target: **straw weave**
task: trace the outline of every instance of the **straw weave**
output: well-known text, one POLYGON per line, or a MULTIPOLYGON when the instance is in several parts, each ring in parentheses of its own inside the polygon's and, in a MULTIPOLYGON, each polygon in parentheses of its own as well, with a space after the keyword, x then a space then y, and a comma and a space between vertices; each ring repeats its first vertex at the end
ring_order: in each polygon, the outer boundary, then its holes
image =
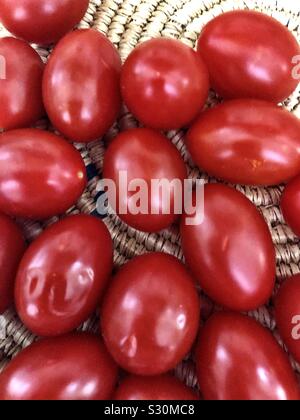
MULTIPOLYGON (((274 0, 104 0, 91 0, 88 11, 79 26, 81 28, 94 28, 106 35, 118 48, 123 62, 136 45, 151 38, 161 36, 179 39, 186 44, 195 47, 198 35, 205 24, 214 17, 226 11, 246 8, 262 11, 273 16, 289 28, 300 42, 300 8, 297 1, 274 0)), ((285 224, 278 205, 283 186, 264 188, 237 186, 236 188, 246 195, 261 211, 269 226, 276 249, 278 285, 287 276, 300 272, 300 251, 299 240, 285 224)), ((134 256, 150 251, 162 251, 183 259, 178 230, 175 226, 159 234, 148 234, 139 232, 127 226, 116 216, 108 216, 103 219, 110 231, 115 245, 115 265, 120 266, 134 256)), ((138 126, 137 122, 124 107, 118 121, 105 138, 88 145, 75 145, 83 156, 89 175, 88 187, 76 206, 69 210, 68 214, 83 213, 96 215, 97 185, 102 175, 102 167, 106 144, 121 130, 138 126)), ((21 323, 13 309, 9 309, 0 319, 0 369, 4 367, 11 357, 30 344, 35 338, 21 323)), ((214 179, 200 172, 194 165, 185 147, 183 131, 174 131, 167 134, 169 138, 180 151, 189 169, 189 177, 193 179, 199 178, 214 183, 214 179)), ((249 314, 270 329, 281 344, 272 312, 272 303, 249 314)), ((193 359, 189 357, 176 368, 176 375, 192 387, 197 387, 193 359)), ((40 234, 45 227, 59 219, 53 218, 45 223, 19 221, 24 228, 27 239, 31 241, 40 234)), ((300 88, 284 104, 287 109, 300 118, 300 88)), ((98 317, 95 315, 80 328, 91 331, 98 331, 98 317)), ((213 303, 203 295, 203 315, 204 319, 215 309, 213 303)), ((50 51, 36 47, 45 62, 50 51)), ((41 121, 37 127, 53 130, 48 121, 41 121)), ((207 106, 213 106, 218 102, 217 98, 212 93, 207 106)), ((291 358, 294 369, 300 374, 300 366, 291 358)), ((8 35, 6 31, 0 27, 0 36, 8 35)))

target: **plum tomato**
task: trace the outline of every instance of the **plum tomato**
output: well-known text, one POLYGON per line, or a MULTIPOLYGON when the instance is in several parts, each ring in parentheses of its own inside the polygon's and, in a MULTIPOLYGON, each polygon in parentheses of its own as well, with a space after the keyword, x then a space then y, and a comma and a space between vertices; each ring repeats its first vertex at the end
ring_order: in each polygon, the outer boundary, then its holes
POLYGON ((15 293, 15 302, 17 311, 21 319, 28 328, 38 336, 55 336, 69 332, 80 326, 93 312, 97 307, 112 270, 113 254, 112 240, 106 227, 102 221, 96 217, 84 215, 77 215, 68 217, 52 225, 33 242, 26 252, 20 264, 16 278, 15 293))
POLYGON ((113 280, 104 298, 101 313, 101 323, 103 336, 108 349, 112 356, 121 367, 134 374, 149 376, 161 374, 173 369, 186 355, 192 347, 199 326, 200 304, 194 281, 186 269, 175 257, 160 253, 150 253, 135 258, 121 268, 113 280))
POLYGON ((300 237, 300 222, 299 218, 300 208, 300 176, 298 176, 290 182, 286 187, 282 196, 281 201, 281 208, 284 218, 287 223, 291 228, 296 235, 300 237))

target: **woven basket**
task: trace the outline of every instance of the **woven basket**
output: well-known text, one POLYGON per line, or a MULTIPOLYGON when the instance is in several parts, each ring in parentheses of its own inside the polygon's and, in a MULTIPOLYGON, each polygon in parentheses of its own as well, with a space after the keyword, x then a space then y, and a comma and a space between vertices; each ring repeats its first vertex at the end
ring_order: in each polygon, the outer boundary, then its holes
MULTIPOLYGON (((294 0, 167 0, 91 0, 87 14, 79 25, 82 28, 92 27, 107 35, 118 48, 123 61, 137 44, 150 38, 162 36, 176 38, 193 47, 203 26, 214 17, 226 11, 246 8, 262 11, 273 16, 289 28, 300 42, 300 29, 299 25, 300 5, 294 0)), ((285 224, 278 205, 283 187, 262 188, 237 186, 261 211, 270 228, 277 253, 277 269, 278 285, 285 277, 299 272, 300 254, 299 240, 285 224)), ((183 258, 180 243, 179 233, 176 227, 167 230, 159 234, 145 234, 128 227, 115 216, 109 216, 103 219, 112 234, 115 246, 115 263, 118 267, 134 256, 150 251, 162 251, 183 258)), ((96 215, 97 184, 101 176, 105 144, 121 130, 138 126, 137 122, 124 108, 120 118, 104 139, 87 145, 76 145, 83 157, 88 171, 89 181, 87 189, 77 204, 68 213, 86 213, 96 215)), ((32 342, 35 338, 21 323, 12 308, 0 317, 0 370, 17 353, 32 342)), ((177 146, 189 168, 189 176, 194 179, 199 178, 211 183, 215 180, 200 172, 193 164, 184 144, 184 131, 174 131, 167 134, 169 139, 177 146)), ((248 314, 272 331, 281 344, 276 329, 276 324, 273 317, 272 302, 268 305, 248 314)), ((197 387, 193 361, 190 356, 176 368, 176 375, 192 387, 197 387)), ((54 218, 44 223, 20 221, 23 226, 28 240, 33 240, 48 225, 54 222, 58 219, 54 218)), ((287 109, 300 117, 300 91, 299 89, 284 103, 287 109)), ((85 330, 98 331, 98 318, 96 314, 80 328, 85 330)), ((214 305, 204 296, 203 318, 207 317, 214 309, 214 305)), ((50 50, 36 48, 46 62, 50 50)), ((37 127, 52 130, 48 121, 41 121, 37 127)), ((295 371, 300 375, 300 367, 291 357, 291 362, 295 371)), ((216 104, 217 98, 212 94, 208 102, 209 106, 216 104)), ((0 27, 0 36, 8 35, 6 31, 0 27)))

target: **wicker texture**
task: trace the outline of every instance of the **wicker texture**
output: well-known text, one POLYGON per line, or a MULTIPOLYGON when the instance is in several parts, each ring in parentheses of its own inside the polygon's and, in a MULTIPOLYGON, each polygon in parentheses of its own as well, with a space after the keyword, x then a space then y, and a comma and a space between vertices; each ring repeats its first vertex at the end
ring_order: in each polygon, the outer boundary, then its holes
MULTIPOLYGON (((130 0, 91 0, 88 12, 79 26, 83 28, 91 27, 105 34, 118 48, 123 61, 137 44, 151 38, 162 36, 181 39, 186 44, 194 47, 200 32, 204 25, 214 17, 226 11, 247 8, 262 11, 273 16, 289 28, 300 42, 300 7, 295 0, 289 2, 283 0, 130 0)), ((237 186, 261 211, 270 228, 277 253, 277 268, 278 284, 284 277, 300 272, 300 251, 299 240, 284 223, 278 204, 283 187, 262 188, 237 186)), ((109 216, 103 219, 112 234, 115 246, 115 263, 118 267, 134 256, 150 251, 162 251, 183 258, 178 229, 173 227, 159 234, 145 234, 128 227, 116 216, 109 216)), ((137 122, 124 107, 116 125, 110 130, 105 139, 86 145, 76 145, 84 158, 88 173, 89 181, 87 189, 77 204, 68 213, 72 214, 80 212, 97 215, 96 204, 98 193, 95 187, 101 178, 105 144, 121 130, 138 126, 137 122)), ((13 309, 0 316, 0 369, 19 351, 31 343, 35 338, 21 323, 13 309)), ((189 177, 193 179, 200 178, 212 183, 216 180, 200 172, 193 164, 184 144, 184 131, 173 132, 166 134, 180 151, 189 169, 189 177)), ((271 330, 280 343, 272 313, 272 301, 269 306, 258 309, 250 314, 271 330)), ((187 358, 176 370, 178 377, 184 380, 189 386, 196 387, 197 383, 192 358, 187 358)), ((28 240, 33 240, 49 224, 55 222, 58 218, 53 218, 45 223, 19 221, 23 226, 28 240)), ((300 88, 285 103, 285 107, 300 118, 300 88)), ((80 328, 85 330, 97 331, 98 319, 96 314, 80 328)), ((207 317, 214 309, 214 305, 204 296, 203 318, 207 317)), ((46 62, 50 50, 36 48, 46 62)), ((41 128, 53 130, 47 121, 42 121, 37 125, 41 128)), ((207 106, 212 106, 219 101, 211 94, 207 106)), ((300 367, 291 359, 294 368, 300 375, 300 367)), ((0 36, 7 35, 6 31, 0 27, 0 36)))

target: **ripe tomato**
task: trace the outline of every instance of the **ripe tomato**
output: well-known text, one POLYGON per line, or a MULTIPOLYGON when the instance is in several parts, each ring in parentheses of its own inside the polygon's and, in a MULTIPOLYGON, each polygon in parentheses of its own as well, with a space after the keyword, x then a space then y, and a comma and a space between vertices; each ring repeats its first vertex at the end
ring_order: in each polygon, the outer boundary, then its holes
POLYGON ((45 219, 65 212, 77 201, 83 192, 86 185, 86 171, 84 163, 78 151, 64 140, 46 131, 34 129, 21 129, 2 133, 0 137, 0 210, 13 216, 35 219, 45 219))
POLYGON ((298 362, 300 363, 300 275, 296 275, 285 281, 285 282, 279 291, 275 301, 275 315, 280 334, 288 348, 298 362))
POLYGON ((25 250, 25 243, 22 232, 16 224, 8 217, 0 213, 0 270, 1 274, 0 285, 0 314, 2 314, 9 306, 13 304, 13 294, 15 277, 20 260, 25 250))
POLYGON ((34 123, 44 115, 44 110, 42 98, 42 80, 44 65, 40 57, 35 50, 23 41, 9 37, 4 38, 0 38, 0 90, 1 94, 0 111, 0 128, 5 130, 29 126, 34 123))
POLYGON ((182 383, 176 378, 168 374, 153 377, 129 376, 122 381, 117 390, 114 396, 114 400, 189 400, 198 400, 196 393, 182 383))
POLYGON ((83 215, 69 217, 51 226, 29 247, 21 262, 16 279, 15 294, 15 300, 17 312, 24 323, 31 331, 40 336, 53 336, 72 331, 87 319, 97 307, 112 270, 113 251, 111 237, 106 227, 102 221, 91 216, 83 215))
POLYGON ((111 398, 117 379, 117 367, 107 352, 102 342, 98 337, 85 333, 73 333, 62 337, 45 339, 35 343, 21 352, 17 357, 10 362, 5 370, 0 375, 0 400, 103 400, 111 398))
POLYGON ((199 300, 193 280, 185 268, 176 258, 166 254, 158 253, 150 253, 134 259, 121 268, 115 277, 104 299, 101 314, 102 332, 108 349, 119 365, 132 373, 140 375, 157 375, 172 369, 180 362, 190 349, 195 339, 199 324, 199 300))
POLYGON ((221 105, 202 114, 189 131, 187 137, 187 145, 196 164, 212 175, 230 182, 243 184, 258 185, 275 185, 286 181, 297 175, 300 171, 300 121, 292 114, 280 108, 273 104, 262 101, 245 99, 225 102, 221 105))
POLYGON ((116 186, 116 206, 112 203, 112 207, 116 207, 116 211, 124 222, 138 230, 148 232, 156 232, 168 227, 178 219, 176 212, 176 202, 182 203, 183 198, 182 189, 184 181, 187 177, 187 170, 179 152, 169 140, 159 133, 149 129, 133 129, 119 134, 110 145, 105 155, 103 174, 105 179, 113 180, 116 186), (168 180, 169 184, 165 186, 170 200, 165 200, 162 190, 156 191, 152 186, 154 180, 168 180), (147 190, 145 198, 147 202, 143 204, 144 200, 137 199, 142 194, 137 185, 130 187, 131 183, 138 179, 146 183, 147 190), (121 191, 121 186, 126 182, 122 171, 126 172, 127 182, 125 193, 121 191), (174 186, 170 183, 175 180, 179 183, 174 186), (132 209, 136 206, 137 210, 132 209))
POLYGON ((45 45, 58 41, 64 35, 71 30, 74 26, 80 22, 88 8, 89 0, 12 0, 0 0, 0 21, 9 31, 18 37, 24 39, 29 42, 45 45))
POLYGON ((281 208, 284 218, 287 223, 292 229, 297 236, 300 236, 300 222, 299 218, 300 206, 300 176, 298 176, 288 184, 285 189, 281 199, 281 208))
POLYGON ((73 141, 88 142, 103 136, 113 124, 118 115, 121 104, 119 81, 121 66, 120 58, 116 49, 105 36, 94 30, 78 30, 66 36, 58 43, 51 56, 45 70, 43 82, 43 94, 45 106, 50 119, 54 126, 65 136, 73 141))
POLYGON ((273 18, 258 12, 238 10, 220 15, 208 23, 199 37, 198 50, 208 67, 212 85, 219 94, 226 98, 257 98, 277 103, 283 101, 296 89, 298 82, 293 76, 293 58, 300 55, 300 51, 297 41, 287 28, 273 18))
POLYGON ((275 251, 270 233, 264 220, 253 204, 240 192, 221 184, 210 184, 205 186, 204 193, 204 202, 205 208, 203 224, 195 225, 187 225, 185 216, 182 220, 181 229, 183 250, 187 263, 203 289, 215 302, 230 309, 238 311, 246 311, 254 309, 266 303, 271 296, 275 282, 275 251))
POLYGON ((145 125, 149 127, 162 130, 177 129, 188 125, 201 111, 208 97, 209 85, 209 78, 207 68, 199 55, 189 47, 177 40, 159 38, 148 41, 135 48, 128 58, 123 67, 121 79, 121 87, 124 100, 131 112, 145 125))
POLYGON ((200 388, 206 400, 298 400, 300 396, 299 387, 296 377, 285 354, 269 331, 265 329, 254 320, 240 314, 230 313, 217 313, 211 317, 200 333, 198 348, 196 354, 197 372, 200 388))

